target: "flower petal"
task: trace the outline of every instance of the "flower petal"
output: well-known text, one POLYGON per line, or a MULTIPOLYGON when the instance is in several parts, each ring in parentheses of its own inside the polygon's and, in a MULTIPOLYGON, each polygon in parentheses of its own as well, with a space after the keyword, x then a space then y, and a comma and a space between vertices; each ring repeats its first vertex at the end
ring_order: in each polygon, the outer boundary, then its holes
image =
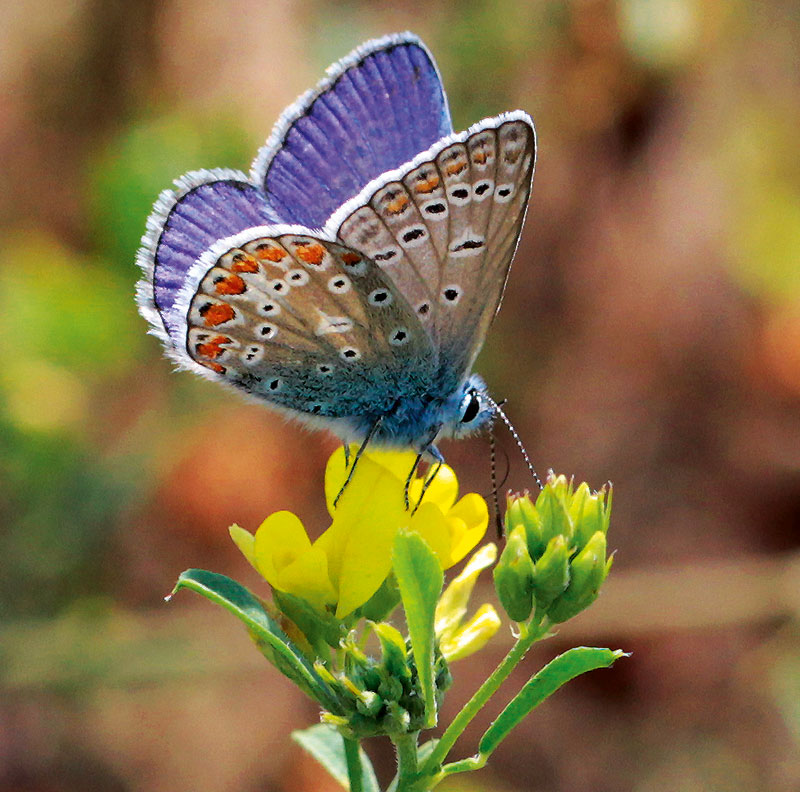
POLYGON ((447 512, 446 516, 451 527, 451 556, 447 567, 457 564, 482 539, 488 526, 489 516, 486 501, 479 495, 475 493, 469 493, 463 497, 447 512))
POLYGON ((256 562, 254 547, 255 537, 247 531, 236 524, 232 524, 229 529, 229 533, 232 539, 242 553, 251 565, 258 571, 258 566, 256 562))
POLYGON ((379 588, 391 569, 391 553, 395 535, 403 522, 405 513, 403 497, 404 484, 391 471, 364 455, 359 462, 354 476, 339 501, 331 528, 319 541, 327 553, 331 578, 338 587, 339 600, 336 615, 340 619, 365 602, 379 588))
POLYGON ((327 558, 322 549, 315 547, 311 547, 278 573, 278 583, 274 586, 279 590, 292 594, 305 600, 321 611, 328 605, 336 602, 336 594, 329 578, 327 558))
POLYGON ((463 658, 480 650, 500 628, 501 621, 496 611, 491 604, 486 603, 480 607, 473 617, 463 628, 459 630, 450 638, 441 642, 440 649, 446 660, 450 662, 463 658))
POLYGON ((451 534, 449 525, 439 506, 429 502, 424 502, 411 517, 408 523, 409 529, 419 534, 427 543, 436 555, 443 569, 447 568, 451 553, 451 534))
POLYGON ((262 576, 272 585, 278 587, 280 571, 310 549, 311 543, 300 519, 290 511, 279 511, 266 518, 256 531, 253 548, 256 567, 262 576))
MULTIPOLYGON (((349 447, 350 453, 350 465, 345 467, 345 455, 343 447, 336 450, 329 458, 325 474, 325 493, 329 514, 334 515, 333 502, 339 493, 346 480, 348 472, 354 463, 359 449, 358 445, 352 443, 349 447)), ((364 453, 358 463, 360 465, 363 459, 368 458, 374 464, 382 467, 397 478, 404 487, 417 455, 411 451, 404 451, 371 449, 364 453)))
MULTIPOLYGON (((455 502, 458 492, 458 481, 455 473, 448 465, 442 464, 435 477, 427 488, 422 503, 434 503, 445 513, 452 507, 455 502)), ((419 476, 414 479, 409 489, 409 499, 412 504, 416 504, 419 499, 427 476, 419 476)), ((430 476, 431 471, 425 473, 430 476)))
POLYGON ((435 616, 435 632, 442 641, 448 640, 458 628, 466 612, 469 600, 477 578, 480 572, 493 564, 497 556, 497 546, 493 543, 488 543, 476 552, 467 563, 462 571, 446 588, 442 594, 437 605, 435 616))

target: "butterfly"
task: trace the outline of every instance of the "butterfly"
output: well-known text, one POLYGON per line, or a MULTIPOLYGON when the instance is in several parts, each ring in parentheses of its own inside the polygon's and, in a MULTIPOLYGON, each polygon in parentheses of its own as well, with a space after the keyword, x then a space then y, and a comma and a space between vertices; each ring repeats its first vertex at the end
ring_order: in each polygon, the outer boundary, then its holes
POLYGON ((315 427, 330 429, 344 441, 412 448, 442 461, 434 441, 441 437, 460 437, 486 425, 498 409, 481 378, 470 371, 500 304, 527 209, 536 156, 535 132, 530 116, 519 110, 482 120, 463 132, 454 133, 440 74, 430 51, 415 35, 406 32, 368 41, 328 69, 325 79, 285 110, 248 174, 219 168, 187 173, 160 195, 148 220, 137 260, 144 274, 136 289, 139 309, 178 367, 212 379, 315 427))

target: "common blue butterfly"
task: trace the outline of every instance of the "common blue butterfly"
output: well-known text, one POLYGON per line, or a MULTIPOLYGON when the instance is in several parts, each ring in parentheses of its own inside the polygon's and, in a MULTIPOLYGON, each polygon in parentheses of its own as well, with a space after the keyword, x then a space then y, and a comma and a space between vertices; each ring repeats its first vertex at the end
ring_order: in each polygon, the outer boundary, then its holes
POLYGON ((442 459, 433 443, 440 436, 461 436, 486 424, 497 409, 481 378, 469 372, 501 300, 526 211, 535 162, 535 134, 531 118, 522 111, 504 113, 454 134, 439 72, 430 52, 417 37, 408 33, 368 41, 329 69, 325 78, 284 112, 249 173, 219 169, 188 172, 158 197, 137 258, 144 275, 136 290, 139 309, 178 366, 222 383, 315 426, 327 428, 343 439, 414 448, 442 459))

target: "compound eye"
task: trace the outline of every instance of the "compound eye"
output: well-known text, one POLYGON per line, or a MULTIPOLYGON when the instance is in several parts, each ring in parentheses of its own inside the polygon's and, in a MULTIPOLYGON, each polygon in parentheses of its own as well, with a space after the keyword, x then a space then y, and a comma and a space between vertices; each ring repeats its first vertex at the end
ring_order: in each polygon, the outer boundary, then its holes
POLYGON ((472 392, 469 403, 467 405, 461 418, 461 423, 470 423, 478 414, 480 410, 480 400, 478 396, 475 392, 472 392))

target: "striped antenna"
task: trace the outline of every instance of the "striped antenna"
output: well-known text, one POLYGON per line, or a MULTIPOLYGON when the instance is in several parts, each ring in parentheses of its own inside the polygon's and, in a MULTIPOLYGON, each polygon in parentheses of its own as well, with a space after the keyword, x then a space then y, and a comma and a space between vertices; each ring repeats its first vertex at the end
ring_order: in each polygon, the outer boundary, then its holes
POLYGON ((485 397, 497 416, 499 416, 508 429, 515 441, 522 455, 527 466, 539 489, 543 490, 543 485, 530 460, 526 450, 517 432, 499 404, 495 402, 487 395, 485 397))

